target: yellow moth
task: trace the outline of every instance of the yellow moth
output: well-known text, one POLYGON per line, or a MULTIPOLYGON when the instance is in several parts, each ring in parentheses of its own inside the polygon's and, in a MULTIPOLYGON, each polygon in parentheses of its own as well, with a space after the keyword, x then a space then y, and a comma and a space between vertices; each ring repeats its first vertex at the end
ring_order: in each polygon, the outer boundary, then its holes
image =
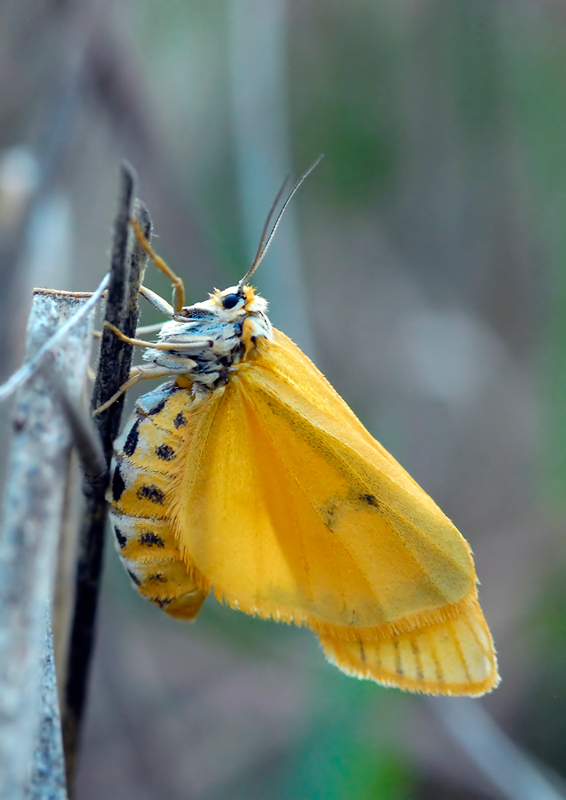
POLYGON ((209 592, 232 607, 257 616, 308 626, 318 637, 327 659, 348 674, 407 690, 450 695, 480 695, 493 689, 499 680, 493 643, 477 598, 477 580, 470 548, 451 521, 367 430, 314 365, 287 336, 272 327, 266 314, 267 303, 247 282, 264 255, 287 204, 314 164, 290 193, 266 242, 267 222, 253 267, 237 285, 211 294, 208 300, 185 307, 183 284, 154 252, 136 224, 132 223, 142 246, 174 283, 173 306, 144 287, 141 293, 170 319, 162 327, 156 344, 117 336, 145 347, 146 366, 136 367, 118 395, 141 379, 167 376, 173 379, 139 399, 132 417, 115 444, 108 495, 117 546, 127 571, 140 593, 175 617, 193 620, 209 592))

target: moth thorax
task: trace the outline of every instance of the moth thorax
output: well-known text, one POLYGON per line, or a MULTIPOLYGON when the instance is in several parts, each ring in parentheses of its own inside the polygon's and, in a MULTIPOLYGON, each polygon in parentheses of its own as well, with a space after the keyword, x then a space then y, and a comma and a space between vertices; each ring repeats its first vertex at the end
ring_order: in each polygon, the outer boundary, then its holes
POLYGON ((221 314, 210 313, 197 318, 188 318, 186 322, 177 320, 165 324, 159 336, 160 341, 169 345, 179 344, 179 349, 163 350, 147 350, 144 355, 145 359, 168 370, 173 374, 186 374, 194 385, 211 389, 226 383, 231 375, 243 361, 252 356, 257 341, 260 337, 273 339, 273 331, 268 318, 262 311, 252 313, 242 314, 230 319, 221 314))

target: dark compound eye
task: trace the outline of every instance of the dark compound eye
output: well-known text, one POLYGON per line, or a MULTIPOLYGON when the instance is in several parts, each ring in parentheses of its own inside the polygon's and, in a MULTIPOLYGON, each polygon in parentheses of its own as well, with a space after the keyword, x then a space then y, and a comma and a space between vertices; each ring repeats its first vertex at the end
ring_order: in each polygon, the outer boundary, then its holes
POLYGON ((223 297, 222 301, 223 303, 223 307, 228 310, 234 308, 241 299, 241 295, 236 293, 232 293, 223 297))

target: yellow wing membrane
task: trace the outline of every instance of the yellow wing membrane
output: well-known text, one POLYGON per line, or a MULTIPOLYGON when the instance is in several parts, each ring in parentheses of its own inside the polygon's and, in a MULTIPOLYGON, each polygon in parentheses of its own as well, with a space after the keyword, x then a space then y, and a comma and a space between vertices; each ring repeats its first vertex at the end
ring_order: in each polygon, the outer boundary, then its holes
POLYGON ((491 639, 476 598, 476 577, 468 545, 445 515, 369 433, 314 366, 288 338, 276 331, 274 341, 260 340, 256 359, 243 364, 224 389, 192 405, 170 492, 171 512, 178 547, 195 581, 201 574, 219 598, 247 613, 308 625, 319 635, 327 657, 347 672, 405 688, 431 692, 481 694, 496 684, 497 670, 491 639))

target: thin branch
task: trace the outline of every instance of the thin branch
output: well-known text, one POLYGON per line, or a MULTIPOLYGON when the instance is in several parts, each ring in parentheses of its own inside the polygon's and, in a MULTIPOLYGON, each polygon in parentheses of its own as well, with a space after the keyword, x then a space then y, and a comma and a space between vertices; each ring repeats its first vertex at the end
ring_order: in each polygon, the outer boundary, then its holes
POLYGON ((90 481, 104 480, 107 473, 106 464, 99 439, 92 421, 86 414, 82 405, 75 401, 67 390, 65 385, 59 374, 51 354, 47 353, 45 362, 38 371, 49 385, 52 394, 57 400, 64 414, 73 437, 73 443, 77 450, 84 473, 90 481))
MULTIPOLYGON (((107 512, 105 498, 107 471, 95 478, 86 476, 84 483, 86 506, 79 544, 74 614, 71 628, 63 713, 63 731, 68 783, 71 791, 75 771, 85 704, 93 643, 103 551, 105 522, 107 512)), ((106 320, 133 336, 138 322, 138 295, 146 260, 144 251, 135 243, 132 252, 129 248, 129 220, 132 215, 135 178, 130 166, 122 165, 119 208, 114 230, 111 270, 106 309, 106 320)), ((105 328, 102 335, 98 369, 91 402, 92 411, 109 399, 128 378, 132 359, 132 347, 121 341, 105 328)), ((102 445, 106 466, 110 464, 113 441, 118 434, 124 398, 122 397, 95 419, 102 445)), ((136 209, 135 214, 147 238, 151 236, 151 222, 145 208, 139 204, 136 209)))

